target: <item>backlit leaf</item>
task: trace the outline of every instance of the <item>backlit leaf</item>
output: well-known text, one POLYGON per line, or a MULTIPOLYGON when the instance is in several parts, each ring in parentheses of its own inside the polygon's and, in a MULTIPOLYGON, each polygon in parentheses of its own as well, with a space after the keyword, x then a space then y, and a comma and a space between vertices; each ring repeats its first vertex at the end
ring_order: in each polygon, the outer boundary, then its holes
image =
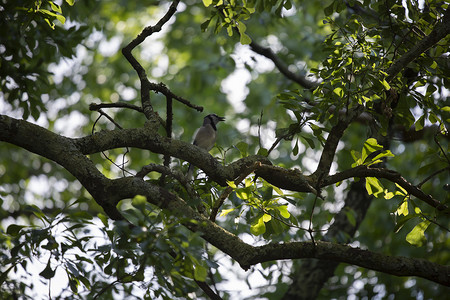
POLYGON ((430 223, 429 221, 423 221, 415 226, 411 232, 406 236, 406 241, 412 245, 419 247, 424 246, 422 245, 426 242, 426 238, 424 233, 430 223))

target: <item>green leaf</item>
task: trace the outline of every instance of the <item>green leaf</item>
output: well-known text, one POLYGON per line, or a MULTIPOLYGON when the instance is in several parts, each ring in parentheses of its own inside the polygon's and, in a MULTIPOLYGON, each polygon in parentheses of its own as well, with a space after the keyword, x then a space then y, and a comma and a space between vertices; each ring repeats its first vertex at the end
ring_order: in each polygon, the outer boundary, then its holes
POLYGON ((430 68, 435 69, 436 69, 437 66, 437 62, 433 60, 432 65, 431 63, 430 68))
POLYGON ((207 269, 201 265, 200 264, 196 264, 194 270, 194 279, 198 281, 204 282, 206 280, 207 274, 207 269))
POLYGON ((335 88, 333 91, 336 95, 337 95, 342 98, 344 97, 344 92, 342 88, 340 87, 335 88))
POLYGON ((297 140, 294 147, 292 151, 292 153, 295 157, 298 153, 299 151, 298 142, 298 138, 297 140))
POLYGON ((379 145, 376 139, 374 138, 371 138, 367 139, 363 146, 361 158, 364 163, 365 161, 369 154, 370 154, 376 151, 384 149, 383 148, 383 146, 379 145))
POLYGON ((211 21, 211 19, 209 19, 207 20, 201 24, 201 28, 202 32, 205 32, 211 21))
POLYGON ((251 39, 247 34, 243 33, 240 36, 240 43, 243 45, 247 45, 251 44, 252 40, 251 39))
POLYGON ((309 138, 310 137, 301 136, 300 138, 306 141, 310 147, 311 149, 315 149, 315 145, 313 139, 309 138))
POLYGON ((236 193, 237 197, 238 197, 243 200, 247 200, 251 197, 250 196, 247 190, 245 189, 240 189, 236 191, 236 193))
POLYGON ((250 37, 245 33, 246 29, 246 25, 243 23, 239 21, 238 22, 237 26, 240 36, 240 43, 243 45, 247 45, 251 43, 252 41, 250 37))
POLYGON ((235 210, 235 208, 230 208, 232 209, 226 209, 222 210, 219 216, 225 216, 231 212, 235 210))
POLYGON ((146 197, 139 195, 138 195, 133 198, 131 203, 135 208, 142 209, 144 208, 147 202, 147 201, 146 197))
POLYGON ((425 115, 422 115, 415 123, 415 130, 418 131, 423 129, 425 122, 425 115))
POLYGON ((278 207, 277 206, 278 212, 279 210, 281 216, 284 218, 288 219, 291 216, 288 210, 287 209, 287 205, 283 205, 278 207))
POLYGON ((345 209, 345 213, 349 222, 352 226, 356 226, 356 220, 355 215, 356 217, 356 213, 353 209, 347 208, 349 209, 345 209))
POLYGON ((402 187, 396 183, 395 184, 398 189, 400 189, 400 191, 396 191, 395 194, 396 195, 400 195, 404 196, 408 195, 408 192, 402 187))
POLYGON ((369 195, 373 195, 372 194, 376 197, 378 197, 378 195, 384 192, 384 188, 382 186, 380 181, 375 177, 367 177, 366 180, 366 189, 369 195))
POLYGON ((52 270, 50 265, 50 261, 49 259, 47 266, 45 268, 39 275, 47 279, 50 279, 54 277, 56 269, 54 270, 52 270))
POLYGON ((326 15, 327 17, 331 15, 332 13, 333 15, 334 9, 334 0, 330 5, 324 8, 325 17, 326 15))
POLYGON ((251 224, 250 232, 254 235, 260 235, 265 233, 266 229, 263 219, 263 217, 260 217, 256 223, 252 225, 251 224))
POLYGON ((54 3, 50 1, 49 3, 50 3, 52 10, 58 13, 62 14, 62 10, 60 6, 55 4, 54 3))
POLYGON ((391 88, 388 82, 384 79, 381 81, 380 81, 383 86, 386 90, 390 90, 391 88))
POLYGON ((276 186, 271 185, 273 186, 272 187, 278 195, 283 196, 284 194, 282 190, 276 186))
POLYGON ((237 187, 235 183, 233 182, 235 181, 227 181, 227 185, 234 189, 238 188, 237 187))
POLYGON ((62 24, 65 24, 66 18, 64 16, 60 15, 57 15, 55 16, 58 21, 62 24))
POLYGON ((396 195, 392 192, 390 192, 386 189, 384 192, 384 197, 387 201, 388 200, 394 197, 396 195))
POLYGON ((257 155, 266 156, 267 158, 268 154, 268 150, 265 148, 260 148, 257 153, 257 155))
POLYGON ((423 221, 415 226, 412 230, 406 237, 406 241, 412 245, 419 247, 424 246, 422 245, 426 242, 426 238, 424 233, 430 223, 429 221, 423 221))
POLYGON ((244 142, 240 141, 242 142, 238 142, 235 147, 240 151, 241 157, 247 157, 248 155, 248 144, 244 142))
POLYGON ((12 236, 17 236, 18 234, 25 226, 13 224, 12 224, 8 226, 6 233, 12 236))
POLYGON ((268 214, 264 214, 262 218, 265 223, 270 221, 272 219, 271 215, 268 214))
POLYGON ((399 218, 398 219, 394 228, 394 232, 397 233, 401 230, 406 223, 408 221, 414 218, 418 217, 418 215, 416 214, 409 214, 408 216, 399 218))
POLYGON ((400 215, 402 215, 407 216, 408 214, 408 202, 405 200, 404 200, 397 210, 397 214, 400 215))
POLYGON ((203 3, 205 7, 209 7, 212 3, 214 1, 210 0, 203 0, 203 3))
POLYGON ((386 150, 373 157, 371 160, 363 162, 368 165, 368 166, 382 162, 380 159, 384 157, 394 157, 395 155, 389 150, 386 150))
POLYGON ((97 216, 102 222, 105 227, 108 227, 109 225, 108 220, 109 218, 105 215, 101 213, 98 213, 97 216))

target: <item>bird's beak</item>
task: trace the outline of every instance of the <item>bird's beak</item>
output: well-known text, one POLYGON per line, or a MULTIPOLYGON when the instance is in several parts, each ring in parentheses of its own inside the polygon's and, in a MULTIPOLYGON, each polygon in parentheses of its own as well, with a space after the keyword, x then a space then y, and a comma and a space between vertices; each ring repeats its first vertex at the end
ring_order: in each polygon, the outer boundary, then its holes
POLYGON ((220 117, 218 116, 219 121, 225 121, 225 118, 224 117, 220 117))

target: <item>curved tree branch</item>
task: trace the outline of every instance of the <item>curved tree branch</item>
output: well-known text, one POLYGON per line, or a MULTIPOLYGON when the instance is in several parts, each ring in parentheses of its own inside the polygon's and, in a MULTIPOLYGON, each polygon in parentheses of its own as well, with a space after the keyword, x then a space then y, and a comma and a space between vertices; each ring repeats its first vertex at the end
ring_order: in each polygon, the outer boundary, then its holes
MULTIPOLYGON (((227 185, 227 180, 234 180, 249 168, 256 162, 261 162, 262 166, 257 168, 256 174, 271 183, 281 188, 294 191, 317 194, 316 186, 324 187, 349 178, 358 177, 375 177, 387 179, 400 185, 412 195, 441 211, 445 211, 447 207, 431 196, 424 193, 417 187, 408 182, 396 172, 391 170, 361 166, 347 170, 331 176, 324 176, 319 183, 315 174, 308 176, 303 175, 298 169, 290 170, 275 166, 271 166, 271 162, 266 157, 260 156, 251 156, 240 159, 225 167, 206 151, 191 144, 179 140, 175 140, 162 136, 157 133, 160 124, 156 115, 152 113, 152 119, 142 128, 102 131, 90 136, 75 139, 63 137, 31 123, 0 115, 0 128, 1 132, 0 139, 20 146, 30 151, 46 157, 51 153, 44 149, 55 143, 67 150, 60 150, 60 156, 53 160, 60 164, 76 176, 78 164, 90 162, 84 155, 97 153, 107 150, 124 147, 132 147, 149 150, 155 153, 165 154, 185 160, 198 166, 214 181, 223 186, 227 185), (68 153, 71 148, 75 158, 80 161, 71 166, 68 160, 72 157, 68 153), (46 143, 42 143, 45 139, 46 143)), ((99 177, 99 183, 106 178, 94 167, 90 167, 99 177)))
MULTIPOLYGON (((122 219, 121 213, 115 208, 119 201, 139 195, 145 196, 149 202, 161 208, 169 211, 188 229, 199 234, 207 241, 234 259, 246 270, 253 265, 267 261, 285 259, 315 258, 348 263, 398 276, 419 276, 446 285, 450 285, 450 267, 443 266, 419 259, 400 257, 392 257, 343 245, 325 242, 311 243, 278 243, 255 247, 243 242, 240 238, 224 229, 190 207, 184 200, 164 189, 136 177, 127 177, 115 179, 108 179, 96 169, 94 163, 89 160, 81 150, 79 139, 72 139, 60 136, 41 127, 27 122, 0 115, 0 140, 14 144, 56 162, 64 167, 77 178, 99 204, 104 208, 107 215, 113 219, 122 219)), ((90 139, 99 139, 96 134, 90 139)), ((129 137, 132 142, 136 143, 133 137, 129 137)), ((161 143, 168 142, 163 140, 159 136, 161 143)), ((128 132, 128 130, 122 130, 117 132, 128 132)))

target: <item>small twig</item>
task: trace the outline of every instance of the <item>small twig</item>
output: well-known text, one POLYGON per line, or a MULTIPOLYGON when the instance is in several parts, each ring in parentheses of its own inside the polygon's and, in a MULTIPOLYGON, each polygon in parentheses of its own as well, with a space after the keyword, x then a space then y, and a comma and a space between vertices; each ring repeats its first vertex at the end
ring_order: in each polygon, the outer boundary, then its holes
POLYGON ((102 109, 98 109, 97 111, 99 112, 101 116, 104 116, 116 126, 117 128, 122 129, 123 129, 113 118, 108 115, 109 114, 104 113, 102 109))
POLYGON ((314 198, 313 206, 312 207, 310 217, 309 223, 308 230, 307 230, 310 235, 311 239, 311 243, 312 242, 314 246, 316 243, 314 239, 313 233, 314 231, 312 227, 312 225, 313 215, 317 200, 318 196, 317 197, 317 193, 314 198))
POLYGON ((198 281, 199 280, 194 280, 198 286, 202 289, 209 298, 209 299, 216 300, 223 300, 217 293, 212 290, 206 282, 198 281))
POLYGON ((160 83, 156 84, 156 83, 149 82, 149 88, 154 91, 157 92, 161 93, 167 97, 167 98, 171 98, 176 100, 183 104, 200 112, 202 112, 204 108, 201 106, 196 105, 187 100, 182 97, 178 96, 171 91, 164 83, 160 83))
POLYGON ((437 138, 437 133, 434 137, 434 140, 436 144, 437 144, 441 151, 444 156, 449 164, 450 164, 450 160, 446 153, 439 142, 437 138))
POLYGON ((184 187, 188 194, 191 198, 196 198, 195 193, 195 191, 189 183, 188 179, 180 172, 172 170, 169 167, 152 163, 142 167, 142 169, 134 176, 142 179, 149 173, 155 171, 165 175, 169 175, 177 180, 184 187))
MULTIPOLYGON (((270 154, 280 142, 280 141, 284 139, 293 138, 294 136, 297 132, 292 132, 290 129, 287 133, 277 138, 275 142, 273 143, 271 147, 268 151, 268 154, 270 154)), ((299 122, 297 125, 298 128, 302 128, 304 125, 306 121, 302 122, 299 121, 299 122)))
POLYGON ((298 75, 290 71, 287 65, 269 48, 263 47, 254 41, 252 40, 250 47, 254 52, 263 56, 269 59, 274 63, 277 68, 285 77, 302 86, 307 89, 312 90, 317 87, 318 84, 316 82, 308 80, 305 76, 298 75))
POLYGON ((258 120, 258 137, 259 147, 262 148, 261 137, 261 129, 263 114, 264 110, 261 110, 260 114, 260 118, 258 120))
POLYGON ((272 214, 268 211, 261 207, 260 208, 265 214, 269 215, 273 218, 279 221, 289 227, 296 228, 304 231, 311 232, 309 231, 315 232, 328 231, 329 229, 330 228, 324 229, 319 229, 317 230, 309 228, 305 228, 300 226, 289 223, 280 218, 279 217, 272 214))
MULTIPOLYGON (((126 151, 123 155, 122 161, 122 165, 121 166, 117 164, 111 159, 106 154, 104 151, 101 151, 102 155, 115 166, 122 171, 124 178, 126 173, 130 174, 128 175, 133 175, 131 172, 127 171, 124 167, 127 161, 125 161, 126 154, 130 152, 128 147, 125 147, 126 151)), ((101 108, 96 109, 96 111, 98 111, 100 115, 99 116, 94 123, 92 129, 91 134, 94 134, 95 130, 95 126, 102 116, 104 116, 109 120, 117 127, 120 129, 123 129, 114 119, 107 114, 103 112, 101 108)))
POLYGON ((427 177, 417 185, 417 189, 418 188, 420 189, 422 185, 432 178, 433 177, 447 170, 450 170, 450 167, 446 167, 444 168, 443 168, 434 172, 430 175, 427 177))
POLYGON ((95 104, 97 103, 92 103, 89 105, 89 109, 92 111, 98 111, 102 108, 126 108, 130 109, 135 110, 142 113, 143 111, 144 110, 140 107, 129 103, 123 102, 117 102, 115 103, 103 103, 95 104))
MULTIPOLYGON (((166 131, 166 135, 168 138, 172 138, 172 126, 173 120, 172 101, 172 97, 166 97, 166 125, 165 127, 166 131)), ((165 153, 164 158, 164 166, 169 167, 170 165, 171 160, 171 156, 165 153)), ((162 187, 164 184, 165 178, 165 174, 163 173, 160 179, 160 183, 162 187)))

